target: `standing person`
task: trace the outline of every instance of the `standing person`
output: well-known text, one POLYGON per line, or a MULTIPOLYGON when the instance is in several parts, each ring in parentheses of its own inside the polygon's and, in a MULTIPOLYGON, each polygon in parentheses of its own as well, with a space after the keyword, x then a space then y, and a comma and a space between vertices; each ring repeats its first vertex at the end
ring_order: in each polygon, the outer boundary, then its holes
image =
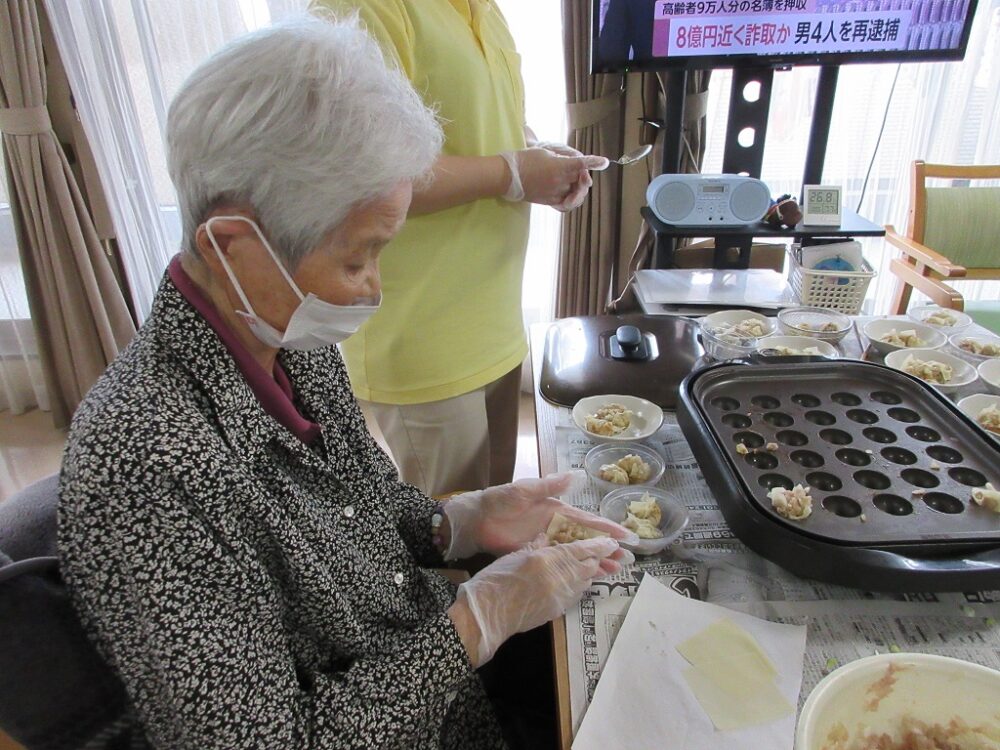
POLYGON ((404 479, 432 495, 511 481, 515 460, 520 369, 527 350, 521 310, 521 290, 527 244, 530 202, 567 210, 580 206, 592 183, 588 169, 607 166, 604 157, 584 156, 566 146, 538 142, 526 124, 520 60, 506 23, 493 0, 321 0, 315 3, 339 14, 356 10, 365 25, 440 117, 446 138, 431 181, 415 192, 407 223, 383 254, 381 265, 384 294, 382 309, 342 348, 354 390, 379 424, 404 479))

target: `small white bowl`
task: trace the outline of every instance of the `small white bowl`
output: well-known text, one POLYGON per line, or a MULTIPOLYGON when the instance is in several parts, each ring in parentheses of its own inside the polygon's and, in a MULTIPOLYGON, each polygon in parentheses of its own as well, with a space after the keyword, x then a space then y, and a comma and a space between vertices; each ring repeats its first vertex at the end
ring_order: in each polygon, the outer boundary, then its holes
POLYGON ((774 320, 763 315, 749 310, 723 310, 703 317, 700 321, 702 343, 707 355, 717 360, 734 359, 744 357, 754 352, 760 339, 772 335, 776 330, 776 324, 774 320), (720 333, 721 331, 748 319, 760 321, 764 327, 765 333, 763 337, 737 338, 720 333))
POLYGON ((833 359, 840 357, 838 350, 829 342, 806 336, 792 336, 774 335, 762 340, 757 339, 757 351, 766 356, 820 356, 833 359), (776 347, 783 347, 799 352, 793 355, 785 355, 773 352, 776 347), (816 349, 818 354, 806 354, 805 349, 816 349))
POLYGON ((806 336, 838 344, 853 328, 853 321, 846 315, 826 308, 805 306, 780 309, 777 316, 779 330, 786 335, 806 336), (833 324, 837 328, 831 331, 820 331, 826 324, 833 324))
POLYGON ((924 305, 912 308, 907 311, 907 316, 917 322, 934 327, 948 334, 961 330, 971 324, 972 320, 970 316, 960 311, 941 307, 937 305, 924 305), (936 312, 949 316, 955 320, 952 325, 927 322, 927 318, 933 316, 936 312))
POLYGON ((605 443, 593 447, 586 455, 584 461, 584 468, 594 483, 606 493, 627 486, 646 486, 655 485, 663 475, 665 467, 665 463, 662 457, 649 447, 635 443, 605 443), (611 482, 600 477, 600 470, 603 465, 615 463, 629 454, 638 456, 650 466, 650 477, 644 482, 631 483, 624 485, 611 482))
POLYGON ((586 397, 578 401, 572 411, 573 421, 579 429, 597 442, 631 442, 648 438, 659 429, 663 421, 663 411, 659 406, 643 398, 616 394, 609 394, 586 397), (606 436, 596 434, 586 429, 586 417, 595 413, 602 407, 612 404, 619 404, 632 412, 629 427, 618 435, 606 436))
POLYGON ((960 333, 956 333, 949 337, 950 346, 958 353, 960 357, 965 358, 977 364, 990 359, 1000 358, 1000 354, 992 355, 977 354, 961 347, 961 343, 971 340, 981 344, 991 344, 1000 347, 1000 337, 984 333, 980 334, 960 333))
POLYGON ((621 524, 627 518, 627 508, 631 502, 642 499, 643 495, 648 494, 655 500, 661 511, 661 519, 659 528, 663 536, 657 539, 641 539, 636 545, 622 545, 638 554, 646 555, 655 554, 665 549, 679 537, 688 524, 689 516, 687 508, 679 499, 659 488, 643 486, 632 486, 618 488, 606 495, 599 505, 600 515, 621 524))
POLYGON ((947 337, 938 329, 904 319, 875 319, 865 323, 862 329, 872 348, 883 355, 907 348, 881 341, 881 338, 894 330, 898 332, 913 330, 921 342, 921 346, 912 348, 938 349, 946 343, 947 337))
POLYGON ((1000 359, 989 359, 982 362, 978 367, 978 374, 985 384, 988 391, 994 394, 1000 394, 1000 359))
POLYGON ((885 356, 885 365, 904 372, 904 361, 911 356, 919 360, 928 361, 932 360, 948 365, 952 368, 952 379, 948 383, 942 384, 926 381, 943 393, 951 393, 974 382, 977 377, 976 369, 967 362, 953 355, 938 349, 919 348, 895 350, 885 356))
POLYGON ((856 735, 866 727, 874 733, 891 735, 901 748, 900 725, 905 715, 930 725, 939 724, 947 726, 954 717, 971 726, 993 724, 1000 695, 1000 672, 971 662, 937 655, 914 653, 887 653, 855 660, 837 669, 821 680, 808 696, 799 715, 794 744, 795 750, 820 750, 828 745, 830 732, 840 723, 850 735, 845 747, 861 746, 862 739, 856 735), (877 702, 872 700, 873 695, 881 697, 877 702))
MULTIPOLYGON (((973 394, 958 401, 957 407, 971 419, 978 424, 978 416, 981 411, 991 405, 1000 409, 1000 395, 980 394, 973 394)), ((1000 433, 996 433, 983 428, 985 432, 995 440, 1000 442, 1000 433)))

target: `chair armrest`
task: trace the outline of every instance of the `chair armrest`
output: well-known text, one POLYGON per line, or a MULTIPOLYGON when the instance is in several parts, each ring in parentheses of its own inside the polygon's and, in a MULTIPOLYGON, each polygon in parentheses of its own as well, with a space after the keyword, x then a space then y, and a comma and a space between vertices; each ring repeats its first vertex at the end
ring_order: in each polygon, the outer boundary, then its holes
POLYGON ((964 308, 964 298, 960 293, 935 277, 921 275, 913 266, 906 263, 901 258, 893 258, 890 262, 890 271, 901 280, 904 285, 908 285, 924 294, 940 307, 962 311, 964 308))
POLYGON ((953 263, 947 258, 927 247, 911 239, 899 234, 892 225, 885 225, 886 232, 885 239, 915 261, 928 267, 941 276, 947 278, 954 278, 965 277, 967 272, 966 268, 953 263))

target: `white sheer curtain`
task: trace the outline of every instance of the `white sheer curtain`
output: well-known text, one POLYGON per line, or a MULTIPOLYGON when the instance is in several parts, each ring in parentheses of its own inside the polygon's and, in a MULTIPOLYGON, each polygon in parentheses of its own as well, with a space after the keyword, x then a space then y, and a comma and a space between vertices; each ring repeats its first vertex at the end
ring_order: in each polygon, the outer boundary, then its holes
MULTIPOLYGON (((20 414, 36 406, 44 410, 49 410, 48 398, 40 365, 22 273, 5 179, 0 176, 0 411, 10 410, 14 414, 20 414)), ((0 174, 5 170, 2 153, 0 151, 0 174)))
POLYGON ((180 233, 174 192, 167 173, 162 138, 168 101, 189 71, 209 54, 235 36, 305 9, 308 0, 187 0, 181 3, 152 0, 94 0, 85 3, 45 0, 83 128, 92 147, 101 182, 104 186, 123 264, 140 322, 146 317, 165 266, 177 250, 180 233))
MULTIPOLYGON (((498 4, 507 21, 522 59, 522 72, 525 84, 526 116, 527 122, 541 140, 565 142, 567 137, 565 86, 562 40, 562 20, 560 2, 527 3, 522 0, 498 0, 498 4)), ((522 302, 525 324, 551 321, 554 313, 555 285, 561 214, 549 207, 533 206, 527 258, 523 283, 522 302)))
MULTIPOLYGON (((191 69, 201 60, 234 36, 306 9, 309 0, 186 0, 177 4, 147 0, 97 0, 85 3, 46 0, 74 93, 83 126, 94 150, 100 178, 106 189, 122 258, 137 312, 144 319, 165 266, 176 250, 180 234, 174 193, 166 171, 162 137, 168 100, 191 69)), ((499 0, 523 58, 528 122, 542 140, 564 141, 566 132, 559 3, 526 4, 520 0, 499 0)), ((523 295, 527 324, 552 318, 554 277, 558 247, 559 214, 550 208, 534 209, 523 295)))
MULTIPOLYGON (((1000 0, 980 0, 966 57, 962 62, 905 64, 849 65, 841 67, 823 181, 844 186, 844 205, 856 210, 884 115, 886 122, 859 213, 877 223, 905 228, 909 203, 910 164, 917 158, 930 162, 977 164, 1000 162, 1000 0), (888 97, 898 71, 894 93, 888 97)), ((762 177, 774 194, 799 193, 818 68, 796 68, 775 74, 762 177)), ((727 70, 712 77, 708 118, 710 134, 704 172, 721 172, 730 76, 727 70)), ((865 256, 879 273, 870 288, 866 307, 873 313, 887 312, 896 281, 888 268, 892 253, 882 240, 865 241, 865 256)), ((996 299, 1000 294, 1000 284, 993 282, 962 282, 959 288, 970 299, 996 299)))

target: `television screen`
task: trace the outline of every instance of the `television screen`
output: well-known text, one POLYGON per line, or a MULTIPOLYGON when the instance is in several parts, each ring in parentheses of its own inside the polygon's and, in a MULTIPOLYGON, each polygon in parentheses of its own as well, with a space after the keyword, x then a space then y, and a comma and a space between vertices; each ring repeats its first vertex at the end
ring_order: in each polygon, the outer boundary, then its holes
POLYGON ((977 0, 593 0, 591 60, 592 73, 632 70, 656 70, 677 67, 695 68, 894 61, 958 60, 964 56, 977 0))

